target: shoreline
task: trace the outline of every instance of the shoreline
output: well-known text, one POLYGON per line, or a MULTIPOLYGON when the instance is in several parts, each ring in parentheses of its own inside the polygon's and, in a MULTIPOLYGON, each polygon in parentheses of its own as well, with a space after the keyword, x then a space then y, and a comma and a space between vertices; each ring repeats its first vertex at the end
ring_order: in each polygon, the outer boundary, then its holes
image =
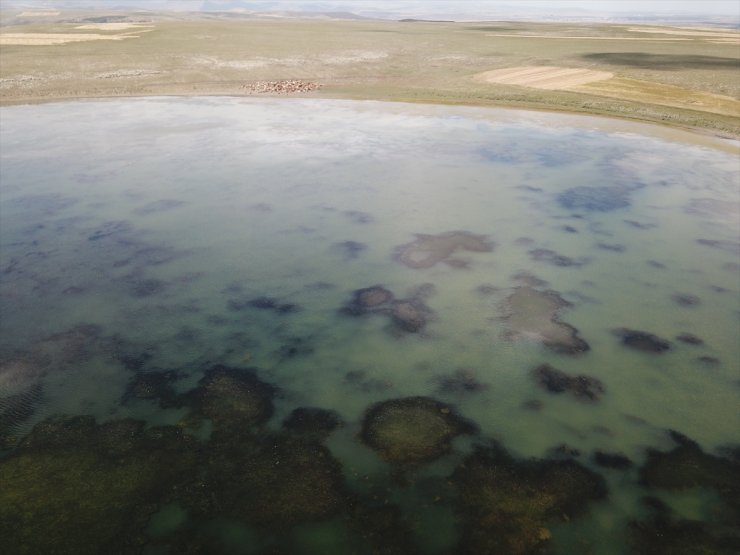
POLYGON ((129 99, 141 99, 161 97, 185 98, 216 97, 268 99, 296 99, 337 100, 396 103, 403 104, 459 107, 484 109, 488 108, 518 111, 535 112, 568 116, 599 118, 627 124, 651 126, 668 131, 673 131, 722 142, 712 147, 740 152, 740 133, 727 132, 709 127, 694 126, 671 121, 666 118, 662 119, 614 113, 606 111, 575 109, 565 106, 558 107, 528 102, 517 102, 495 101, 480 102, 451 99, 416 99, 387 97, 383 98, 353 94, 322 94, 318 92, 284 94, 266 93, 239 94, 232 91, 212 91, 155 91, 109 94, 73 95, 65 95, 41 97, 15 98, 0 97, 0 108, 18 106, 82 101, 129 99), (737 145, 721 143, 738 143, 737 145))
POLYGON ((585 121, 603 120, 604 125, 598 125, 596 128, 613 132, 634 133, 684 143, 688 143, 720 150, 740 155, 740 135, 726 134, 711 129, 674 124, 665 121, 580 110, 570 110, 565 107, 561 109, 510 103, 479 103, 450 100, 427 100, 361 97, 357 96, 308 93, 288 94, 263 93, 255 94, 243 94, 208 92, 153 92, 144 94, 91 95, 63 96, 48 98, 14 99, 10 101, 0 98, 0 108, 72 102, 125 100, 130 99, 171 98, 175 99, 208 98, 250 99, 265 100, 317 100, 380 103, 419 106, 440 106, 455 108, 486 110, 488 109, 535 114, 544 114, 566 118, 583 118, 584 122, 572 121, 566 123, 571 126, 594 128, 585 121))

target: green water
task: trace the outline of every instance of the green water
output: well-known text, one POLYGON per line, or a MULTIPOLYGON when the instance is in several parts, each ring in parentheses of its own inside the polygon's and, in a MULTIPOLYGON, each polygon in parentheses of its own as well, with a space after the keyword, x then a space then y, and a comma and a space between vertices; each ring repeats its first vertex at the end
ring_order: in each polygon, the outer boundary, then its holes
MULTIPOLYGON (((572 518, 546 521, 553 539, 542 545, 555 553, 628 553, 628 523, 649 513, 640 500, 646 494, 660 497, 680 518, 711 522, 721 504, 711 487, 663 492, 641 486, 638 474, 648 448, 670 451, 669 428, 692 438, 707 454, 739 441, 740 300, 739 296, 740 176, 737 153, 665 138, 640 125, 610 130, 603 120, 506 111, 305 100, 247 100, 217 98, 100 101, 3 108, 0 130, 0 414, 5 414, 6 461, 16 456, 15 443, 51 414, 91 415, 100 423, 125 418, 145 420, 148 426, 182 424, 188 406, 160 407, 155 400, 122 398, 136 371, 177 370, 176 393, 192 390, 210 366, 253 367, 262 381, 277 387, 273 414, 260 433, 276 432, 293 409, 308 406, 334 410, 345 424, 323 441, 340 466, 345 485, 360 505, 380 491, 408 531, 408 543, 392 552, 457 553, 466 518, 456 501, 436 491, 476 444, 497 440, 518 460, 547 457, 562 443, 579 452, 576 461, 603 476, 610 493, 572 518), (455 438, 452 452, 398 475, 398 470, 360 441, 364 411, 376 401, 422 395, 445 402, 480 429, 474 436, 455 438), (536 340, 506 340, 505 304, 522 271, 535 276, 572 305, 561 309, 558 318, 576 328, 591 350, 577 355, 557 354, 536 340), (423 283, 435 286, 424 302, 432 314, 424 329, 411 334, 380 313, 355 318, 341 313, 355 290, 378 284, 404 299, 423 283), (438 235, 453 230, 483 235, 496 245, 491 252, 455 252, 464 268, 440 263, 425 269, 408 268, 394 259, 393 252, 420 234, 438 235), (530 371, 543 363, 602 381, 605 393, 595 404, 543 390, 530 371), (568 192, 580 186, 619 189, 627 202, 615 207, 567 203, 568 192), (613 332, 617 327, 645 331, 672 342, 670 350, 657 354, 629 349, 613 332), (478 392, 440 388, 441 379, 463 369, 483 386, 478 392), (597 450, 625 455, 635 463, 629 470, 602 469, 590 457, 597 450), (584 263, 565 267, 532 258, 533 249, 547 249, 584 263), (261 296, 299 308, 285 313, 248 304, 261 296), (22 414, 6 400, 36 389, 22 414), (705 344, 691 345, 675 340, 678 333, 696 334, 705 344), (123 357, 145 355, 134 370, 123 357), (349 240, 365 247, 355 252, 341 245, 349 240), (676 302, 676 294, 691 296, 693 303, 676 302), (523 406, 539 400, 539 411, 523 406)), ((219 511, 203 516, 165 499, 150 502, 134 552, 177 553, 173 536, 198 528, 226 553, 373 553, 343 514, 270 528, 219 511)), ((202 450, 208 451, 209 421, 195 433, 202 450)))

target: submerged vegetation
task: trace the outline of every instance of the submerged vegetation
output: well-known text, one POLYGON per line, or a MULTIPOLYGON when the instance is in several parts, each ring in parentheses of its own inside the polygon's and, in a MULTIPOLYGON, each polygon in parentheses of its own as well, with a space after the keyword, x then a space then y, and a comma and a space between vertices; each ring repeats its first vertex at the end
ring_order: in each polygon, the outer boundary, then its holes
POLYGON ((614 334, 622 339, 622 344, 632 349, 645 352, 654 353, 661 353, 671 348, 670 342, 655 335, 644 331, 622 328, 614 329, 614 334))
POLYGON ((638 553, 675 554, 711 553, 724 554, 736 553, 740 547, 740 457, 737 448, 730 450, 721 456, 705 453, 696 442, 677 432, 672 431, 668 434, 676 445, 671 451, 648 450, 647 459, 639 474, 641 481, 655 492, 662 490, 679 491, 702 489, 711 490, 720 498, 721 504, 715 509, 707 520, 693 520, 681 517, 658 499, 651 497, 646 499, 653 513, 647 520, 630 522, 630 541, 638 553))
POLYGON ((547 364, 544 364, 539 366, 532 371, 533 376, 540 386, 552 393, 561 393, 567 391, 572 395, 578 399, 590 401, 599 401, 604 392, 604 385, 597 379, 589 376, 581 375, 572 376, 547 364))
POLYGON ((380 402, 367 410, 364 417, 361 435, 363 441, 377 452, 386 461, 401 465, 416 465, 433 460, 451 451, 450 440, 461 434, 468 434, 474 432, 474 426, 456 414, 450 406, 427 397, 411 397, 380 402))
POLYGON ((629 192, 627 189, 620 187, 605 187, 579 186, 567 190, 558 196, 558 202, 566 209, 577 211, 584 211, 607 212, 619 209, 630 207, 629 192))
POLYGON ((189 420, 201 419, 205 418, 211 420, 217 430, 227 435, 239 436, 253 426, 262 424, 269 419, 273 411, 272 398, 274 394, 274 388, 258 379, 254 370, 228 367, 217 365, 208 369, 196 388, 183 395, 181 402, 191 409, 189 420))
POLYGON ((576 354, 588 351, 590 347, 586 341, 579 337, 578 332, 574 327, 560 320, 559 315, 561 309, 571 305, 556 292, 552 291, 541 291, 529 286, 521 286, 516 288, 514 292, 507 297, 502 308, 505 315, 504 320, 508 327, 506 337, 513 340, 532 340, 540 342, 553 351, 566 354, 576 354))
POLYGON ((392 292, 379 285, 359 289, 353 293, 353 297, 339 312, 352 316, 361 316, 371 314, 379 314, 388 316, 397 329, 407 332, 414 333, 419 332, 424 329, 429 321, 433 316, 433 312, 424 302, 433 292, 433 287, 421 286, 413 289, 410 296, 405 299, 396 299, 392 292))
POLYGON ((138 552, 146 540, 142 532, 149 517, 161 501, 174 494, 175 487, 193 475, 196 460, 195 441, 173 427, 144 429, 145 422, 130 420, 114 421, 98 425, 91 416, 55 417, 40 423, 10 456, 0 461, 0 522, 0 550, 5 553, 29 554, 56 552, 94 554, 105 552, 138 552))
POLYGON ((589 503, 606 497, 607 491, 604 479, 574 461, 546 460, 517 461, 499 445, 479 448, 454 471, 451 480, 458 497, 459 508, 465 523, 462 545, 464 553, 496 553, 521 554, 534 553, 548 544, 553 536, 547 525, 557 520, 569 519, 585 512, 589 503))
MULTIPOLYGON (((0 553, 272 554, 353 553, 364 555, 625 552, 646 553, 731 552, 737 535, 740 491, 734 415, 737 320, 732 254, 721 241, 730 240, 726 218, 715 221, 716 203, 693 203, 685 228, 673 219, 700 187, 719 197, 734 184, 732 158, 706 149, 583 128, 540 128, 542 113, 528 121, 459 117, 466 110, 324 103, 221 99, 90 103, 35 107, 50 119, 3 115, 0 306, 0 553), (679 152, 669 182, 661 177, 668 153, 679 152), (100 144, 101 160, 83 157, 93 139, 100 144), (696 443, 677 433, 663 437, 668 426, 697 438, 696 443), (35 192, 63 187, 66 197, 35 192), (163 157, 159 144, 177 146, 163 157)), ((396 23, 400 27, 428 28, 432 23, 396 23)))
POLYGON ((486 236, 478 235, 463 231, 453 231, 436 235, 416 234, 416 239, 409 243, 397 247, 394 256, 395 260, 412 269, 423 269, 430 268, 441 262, 453 268, 467 267, 468 262, 465 258, 453 257, 455 253, 468 252, 480 253, 485 252, 491 252, 494 248, 494 244, 486 236))

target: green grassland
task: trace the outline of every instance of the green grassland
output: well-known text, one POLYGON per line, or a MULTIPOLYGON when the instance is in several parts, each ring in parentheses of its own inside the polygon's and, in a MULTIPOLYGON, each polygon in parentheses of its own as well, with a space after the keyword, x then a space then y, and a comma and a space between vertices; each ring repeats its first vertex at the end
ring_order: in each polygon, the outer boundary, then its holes
POLYGON ((730 137, 740 137, 740 46, 731 39, 714 40, 711 36, 657 32, 638 32, 635 25, 609 25, 549 23, 470 23, 321 20, 253 20, 202 17, 198 19, 156 20, 148 30, 79 30, 71 23, 2 26, 1 33, 54 33, 134 34, 137 38, 89 41, 46 46, 2 45, 0 53, 0 104, 82 97, 171 94, 248 94, 244 85, 263 80, 301 79, 321 83, 322 89, 305 94, 320 97, 503 106, 591 113, 649 121, 702 130, 730 137), (568 90, 547 90, 475 81, 472 77, 481 72, 516 66, 556 66, 613 72, 615 78, 568 90))

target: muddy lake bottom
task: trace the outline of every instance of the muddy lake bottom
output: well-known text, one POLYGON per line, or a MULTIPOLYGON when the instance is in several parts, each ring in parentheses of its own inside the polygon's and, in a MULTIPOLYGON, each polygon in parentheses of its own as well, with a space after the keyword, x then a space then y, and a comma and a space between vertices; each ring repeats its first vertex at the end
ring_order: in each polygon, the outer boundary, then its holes
POLYGON ((611 127, 603 119, 502 110, 321 100, 152 98, 4 107, 0 132, 0 548, 3 553, 82 553, 422 553, 525 553, 588 554, 737 552, 740 545, 740 380, 740 192, 737 153, 651 134, 648 126, 611 127))

